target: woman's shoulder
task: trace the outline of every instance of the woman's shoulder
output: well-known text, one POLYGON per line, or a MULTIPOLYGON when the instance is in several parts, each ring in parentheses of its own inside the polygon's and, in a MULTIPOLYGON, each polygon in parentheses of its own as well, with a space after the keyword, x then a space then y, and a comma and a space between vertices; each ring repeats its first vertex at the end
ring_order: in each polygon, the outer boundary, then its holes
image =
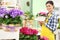
POLYGON ((59 12, 57 11, 53 11, 52 14, 56 16, 59 16, 59 12))

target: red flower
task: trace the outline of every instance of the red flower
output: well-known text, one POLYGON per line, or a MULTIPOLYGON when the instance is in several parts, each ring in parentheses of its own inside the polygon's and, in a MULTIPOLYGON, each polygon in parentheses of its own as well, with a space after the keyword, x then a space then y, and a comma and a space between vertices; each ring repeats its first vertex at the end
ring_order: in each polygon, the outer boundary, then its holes
POLYGON ((26 27, 22 27, 20 30, 21 33, 29 35, 37 34, 39 32, 37 30, 26 27))

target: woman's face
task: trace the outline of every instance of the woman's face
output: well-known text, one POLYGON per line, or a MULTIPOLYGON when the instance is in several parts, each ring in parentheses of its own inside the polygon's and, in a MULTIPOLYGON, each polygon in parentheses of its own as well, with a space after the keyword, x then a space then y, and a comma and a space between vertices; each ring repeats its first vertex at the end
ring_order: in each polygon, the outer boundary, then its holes
POLYGON ((53 11, 53 7, 55 7, 49 3, 45 5, 47 6, 46 7, 49 12, 53 11))

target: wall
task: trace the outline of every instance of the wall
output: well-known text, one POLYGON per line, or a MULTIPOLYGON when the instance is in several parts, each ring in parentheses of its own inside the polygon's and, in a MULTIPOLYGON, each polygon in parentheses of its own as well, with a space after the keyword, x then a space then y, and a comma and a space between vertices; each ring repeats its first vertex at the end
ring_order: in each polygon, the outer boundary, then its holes
POLYGON ((20 6, 22 10, 26 11, 24 12, 28 11, 32 11, 34 13, 32 14, 35 15, 39 12, 41 11, 45 11, 45 4, 47 0, 20 0, 19 3, 20 6), (30 5, 32 1, 32 10, 31 9, 31 4, 29 8, 26 4, 27 1, 30 1, 30 5))
POLYGON ((55 6, 56 7, 60 7, 60 0, 51 0, 54 2, 55 6))
POLYGON ((30 9, 31 5, 29 6, 26 5, 26 2, 29 1, 31 3, 31 0, 24 0, 20 0, 19 4, 22 10, 24 10, 26 13, 26 11, 30 11, 30 9))
POLYGON ((58 18, 60 18, 60 0, 52 0, 54 3, 55 9, 57 13, 55 13, 59 15, 58 18))
POLYGON ((33 13, 35 16, 38 12, 42 11, 46 11, 45 8, 45 4, 47 0, 33 0, 33 13))

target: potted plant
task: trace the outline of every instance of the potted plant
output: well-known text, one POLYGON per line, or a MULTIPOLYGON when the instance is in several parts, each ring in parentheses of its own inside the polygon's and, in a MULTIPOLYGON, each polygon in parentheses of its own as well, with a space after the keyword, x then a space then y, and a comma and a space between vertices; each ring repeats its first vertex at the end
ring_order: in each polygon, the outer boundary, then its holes
POLYGON ((19 26, 17 25, 22 26, 22 19, 21 15, 23 15, 23 11, 15 8, 8 10, 5 9, 7 8, 0 8, 0 24, 2 24, 2 25, 7 27, 8 25, 10 28, 12 24, 13 26, 12 27, 16 27, 16 25, 19 26))
POLYGON ((34 20, 40 21, 44 21, 46 18, 46 12, 41 12, 36 15, 37 18, 34 20))
POLYGON ((28 24, 33 26, 34 17, 32 13, 28 11, 26 12, 25 12, 24 16, 25 14, 25 21, 24 19, 25 23, 24 22, 25 26, 28 26, 28 24))
POLYGON ((37 30, 26 27, 23 27, 20 29, 19 40, 38 40, 38 36, 37 35, 38 31, 37 30))
POLYGON ((41 12, 36 15, 37 17, 40 16, 45 16, 46 18, 46 12, 41 12))

